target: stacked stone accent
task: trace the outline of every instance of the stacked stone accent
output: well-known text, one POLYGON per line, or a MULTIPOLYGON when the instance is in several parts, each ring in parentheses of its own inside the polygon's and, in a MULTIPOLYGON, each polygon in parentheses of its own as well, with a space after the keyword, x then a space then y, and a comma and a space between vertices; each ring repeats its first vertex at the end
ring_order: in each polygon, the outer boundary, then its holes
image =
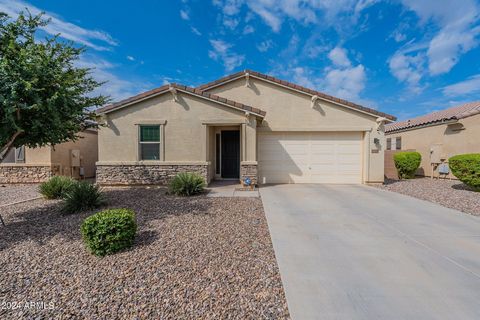
POLYGON ((39 183, 43 182, 47 180, 54 175, 54 171, 52 166, 42 165, 22 165, 14 164, 10 165, 6 164, 0 164, 0 183, 39 183))
POLYGON ((258 177, 257 179, 258 174, 257 164, 241 164, 241 171, 240 169, 241 177, 242 182, 244 178, 249 177, 251 180, 253 185, 257 185, 258 183, 258 177))
POLYGON ((154 165, 147 164, 149 165, 97 165, 96 179, 97 183, 104 185, 165 185, 169 183, 169 181, 179 173, 184 172, 194 172, 200 174, 208 183, 208 165, 154 165))

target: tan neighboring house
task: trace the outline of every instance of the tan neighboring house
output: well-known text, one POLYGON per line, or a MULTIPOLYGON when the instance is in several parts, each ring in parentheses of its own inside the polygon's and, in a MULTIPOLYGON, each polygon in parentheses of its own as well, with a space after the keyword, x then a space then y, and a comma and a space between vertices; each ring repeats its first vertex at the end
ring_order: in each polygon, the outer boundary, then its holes
POLYGON ((97 182, 104 184, 164 184, 178 172, 198 172, 209 182, 215 179, 242 179, 249 177, 255 183, 329 183, 352 184, 384 182, 384 124, 396 120, 393 116, 253 71, 245 70, 195 88, 174 84, 166 85, 97 110, 99 115, 107 126, 99 129, 99 160, 97 164, 97 182))
MULTIPOLYGON (((424 176, 439 176, 439 169, 442 163, 448 163, 448 159, 455 155, 469 153, 480 153, 480 101, 461 105, 415 118, 389 124, 385 126, 385 132, 387 140, 387 150, 417 150, 422 156, 422 162, 417 174, 424 176)), ((449 173, 448 177, 455 178, 449 173)))
POLYGON ((95 176, 95 164, 98 159, 98 133, 94 130, 86 130, 78 135, 83 137, 74 142, 68 142, 57 145, 54 147, 50 146, 38 148, 30 148, 26 147, 12 148, 0 164, 0 183, 35 183, 42 182, 55 175, 60 175, 69 176, 77 179, 82 178, 91 178, 95 176))

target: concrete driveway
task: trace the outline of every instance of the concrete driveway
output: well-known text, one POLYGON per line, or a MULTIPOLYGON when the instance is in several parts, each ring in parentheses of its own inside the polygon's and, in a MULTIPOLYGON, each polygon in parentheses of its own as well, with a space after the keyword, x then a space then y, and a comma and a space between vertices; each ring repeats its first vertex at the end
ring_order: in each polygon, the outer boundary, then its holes
POLYGON ((365 186, 323 185, 278 185, 264 187, 260 190, 291 315, 295 319, 480 319, 480 219, 466 214, 417 199, 365 186))

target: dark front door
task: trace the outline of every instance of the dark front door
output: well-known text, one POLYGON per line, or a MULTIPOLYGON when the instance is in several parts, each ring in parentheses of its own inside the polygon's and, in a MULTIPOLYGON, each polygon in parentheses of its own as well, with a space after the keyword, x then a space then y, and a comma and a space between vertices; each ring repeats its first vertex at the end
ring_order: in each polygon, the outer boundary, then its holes
POLYGON ((239 178, 240 162, 240 136, 239 131, 221 131, 221 178, 239 178))

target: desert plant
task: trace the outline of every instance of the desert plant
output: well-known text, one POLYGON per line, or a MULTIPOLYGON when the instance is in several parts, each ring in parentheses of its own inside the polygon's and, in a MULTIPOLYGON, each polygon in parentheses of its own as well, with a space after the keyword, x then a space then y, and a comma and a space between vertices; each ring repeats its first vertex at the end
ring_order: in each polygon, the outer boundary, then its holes
POLYGON ((76 182, 74 179, 64 176, 54 176, 47 181, 40 184, 39 188, 40 192, 45 198, 50 199, 56 199, 63 198, 64 196, 71 188, 76 182))
POLYGON ((172 194, 186 196, 194 195, 203 191, 206 185, 204 178, 198 174, 194 173, 178 173, 172 180, 169 185, 169 192, 172 194))
POLYGON ((134 211, 129 209, 108 209, 95 214, 86 218, 81 226, 81 231, 85 244, 92 253, 98 256, 103 256, 111 254, 132 246, 133 244, 137 228, 134 211))
POLYGON ((449 167, 451 168, 452 174, 456 177, 461 181, 475 190, 480 192, 480 154, 463 154, 454 156, 449 159, 449 167))
POLYGON ((414 178, 416 170, 419 168, 421 161, 421 154, 417 152, 412 152, 406 151, 404 152, 399 152, 394 155, 394 162, 400 179, 409 179, 414 178))
POLYGON ((64 207, 64 211, 67 213, 73 213, 78 212, 84 210, 88 210, 99 207, 105 203, 105 200, 102 192, 99 186, 85 181, 75 183, 65 194, 64 197, 65 202, 64 207))

